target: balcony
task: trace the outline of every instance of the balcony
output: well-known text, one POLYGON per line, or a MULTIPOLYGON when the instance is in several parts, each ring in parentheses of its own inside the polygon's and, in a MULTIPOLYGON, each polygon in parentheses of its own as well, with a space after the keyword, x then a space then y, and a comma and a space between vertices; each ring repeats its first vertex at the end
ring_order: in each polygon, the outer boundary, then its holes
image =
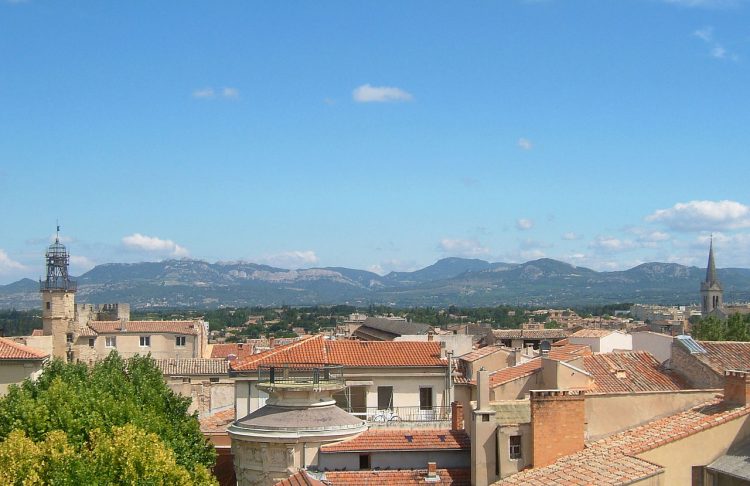
POLYGON ((449 426, 451 419, 451 407, 437 406, 431 407, 409 406, 402 407, 392 407, 388 409, 379 409, 375 407, 345 407, 344 409, 353 415, 365 420, 372 426, 384 426, 397 427, 403 424, 411 426, 418 424, 437 426, 442 422, 449 426))
POLYGON ((330 390, 334 391, 344 388, 343 367, 339 365, 332 365, 312 363, 305 364, 271 365, 262 365, 258 367, 258 387, 262 389, 301 389, 330 390))
POLYGON ((40 291, 57 291, 61 290, 65 291, 74 292, 77 290, 77 282, 69 280, 58 278, 59 279, 47 280, 40 280, 40 291))

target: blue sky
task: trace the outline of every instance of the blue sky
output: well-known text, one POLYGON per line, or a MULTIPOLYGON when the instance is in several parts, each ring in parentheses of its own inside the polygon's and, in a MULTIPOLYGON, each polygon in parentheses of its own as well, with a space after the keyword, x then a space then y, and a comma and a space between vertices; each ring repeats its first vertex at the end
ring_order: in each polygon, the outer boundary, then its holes
POLYGON ((705 265, 708 235, 714 233, 718 265, 750 267, 750 213, 747 176, 750 172, 750 2, 739 0, 558 0, 475 2, 196 2, 0 1, 0 259, 0 284, 42 274, 42 255, 58 219, 74 258, 73 273, 80 273, 98 263, 148 261, 174 257, 262 262, 284 267, 343 266, 383 272, 420 268, 449 255, 518 262, 548 256, 599 270, 627 268, 649 260, 705 265))

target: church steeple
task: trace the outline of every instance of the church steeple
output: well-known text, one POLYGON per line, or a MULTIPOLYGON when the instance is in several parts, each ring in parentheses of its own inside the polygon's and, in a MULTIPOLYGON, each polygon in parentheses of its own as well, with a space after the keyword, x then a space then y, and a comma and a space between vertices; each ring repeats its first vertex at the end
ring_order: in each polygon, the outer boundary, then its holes
POLYGON ((705 281, 701 283, 701 307, 702 315, 705 317, 717 310, 721 310, 723 306, 723 289, 717 275, 713 250, 713 238, 711 237, 709 250, 709 254, 705 281))
POLYGON ((706 278, 705 282, 709 284, 715 283, 720 285, 716 273, 715 262, 714 258, 713 247, 713 240, 711 236, 710 244, 709 255, 707 267, 706 278))

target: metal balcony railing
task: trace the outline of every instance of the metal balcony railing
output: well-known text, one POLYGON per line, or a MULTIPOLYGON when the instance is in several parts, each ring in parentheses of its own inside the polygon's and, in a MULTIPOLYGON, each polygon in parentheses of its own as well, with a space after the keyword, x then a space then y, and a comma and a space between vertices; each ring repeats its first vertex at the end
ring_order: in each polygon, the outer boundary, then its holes
POLYGON ((344 409, 351 414, 375 424, 382 424, 402 422, 428 422, 447 421, 451 420, 451 407, 437 406, 430 407, 410 406, 394 407, 386 409, 379 409, 375 407, 348 407, 344 409))
POLYGON ((40 280, 40 291, 57 290, 62 290, 75 292, 77 289, 77 282, 68 280, 61 279, 57 279, 52 281, 44 280, 40 280))
POLYGON ((258 367, 258 384, 285 385, 339 385, 343 387, 345 383, 343 376, 343 367, 340 365, 333 365, 310 363, 304 364, 272 365, 262 365, 258 367))

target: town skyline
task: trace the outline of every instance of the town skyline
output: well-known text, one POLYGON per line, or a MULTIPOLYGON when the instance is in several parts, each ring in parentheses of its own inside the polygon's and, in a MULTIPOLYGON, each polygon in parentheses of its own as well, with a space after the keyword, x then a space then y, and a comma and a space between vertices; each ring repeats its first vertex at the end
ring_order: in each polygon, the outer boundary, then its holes
POLYGON ((101 263, 152 261, 187 257, 211 262, 240 260, 286 268, 342 266, 376 272, 413 271, 450 256, 516 263, 547 257, 600 271, 627 269, 648 261, 704 266, 710 236, 713 232, 719 268, 750 267, 750 203, 742 175, 747 172, 748 54, 748 3, 743 1, 645 0, 603 5, 595 2, 525 1, 457 7, 424 2, 399 5, 332 3, 294 6, 194 3, 103 5, 84 1, 73 6, 30 0, 0 2, 0 39, 7 48, 0 56, 5 68, 0 83, 0 127, 7 136, 0 148, 0 206, 7 208, 0 236, 0 284, 41 276, 44 252, 59 221, 62 240, 72 252, 71 272, 78 275, 101 263))

